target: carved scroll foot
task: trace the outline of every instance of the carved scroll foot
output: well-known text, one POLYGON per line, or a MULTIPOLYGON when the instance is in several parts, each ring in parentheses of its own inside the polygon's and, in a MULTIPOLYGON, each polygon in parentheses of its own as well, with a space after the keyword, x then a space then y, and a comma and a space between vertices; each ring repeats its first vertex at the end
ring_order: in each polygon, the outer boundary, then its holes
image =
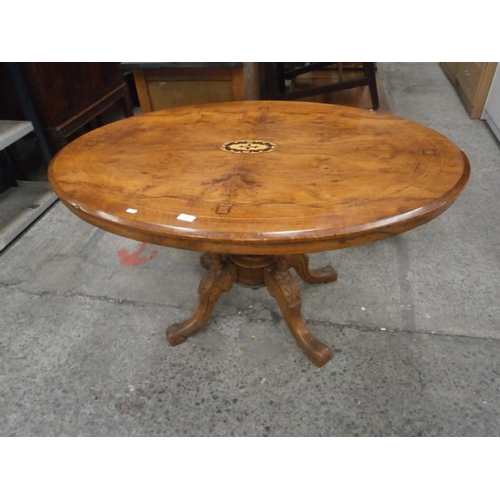
POLYGON ((315 270, 310 269, 309 264, 309 257, 305 254, 288 256, 288 261, 300 277, 305 282, 317 284, 318 283, 329 283, 337 280, 338 275, 335 269, 329 265, 319 269, 315 270))
POLYGON ((309 358, 316 366, 321 367, 331 359, 332 353, 329 347, 318 340, 310 333, 305 324, 301 315, 301 301, 299 288, 288 270, 290 264, 286 259, 278 260, 276 266, 266 268, 264 274, 267 287, 270 293, 276 300, 291 332, 299 345, 309 358))
POLYGON ((188 337, 203 327, 210 318, 217 302, 221 294, 226 291, 230 290, 236 279, 236 269, 234 264, 229 261, 223 256, 214 254, 204 256, 203 265, 208 269, 202 279, 199 286, 199 307, 193 316, 181 322, 169 326, 166 333, 168 341, 172 345, 177 345, 184 342, 188 337))

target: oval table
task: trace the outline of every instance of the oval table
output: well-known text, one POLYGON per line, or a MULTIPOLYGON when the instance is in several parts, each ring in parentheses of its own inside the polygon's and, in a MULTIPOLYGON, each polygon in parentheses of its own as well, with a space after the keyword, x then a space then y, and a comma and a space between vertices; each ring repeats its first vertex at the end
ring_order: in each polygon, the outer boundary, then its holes
POLYGON ((199 287, 199 306, 191 318, 167 328, 167 337, 171 345, 178 344, 197 331, 208 321, 222 292, 229 290, 234 282, 251 287, 266 286, 276 300, 295 339, 314 364, 321 366, 331 358, 331 350, 310 333, 301 316, 300 291, 289 270, 293 268, 304 281, 315 283, 333 282, 338 276, 331 266, 318 270, 309 269, 307 254, 365 244, 406 231, 434 219, 450 206, 465 186, 469 176, 469 163, 464 153, 446 137, 422 125, 389 115, 349 107, 292 101, 247 101, 179 107, 140 115, 109 124, 74 140, 54 157, 49 168, 49 180, 55 192, 69 209, 86 221, 107 231, 144 242, 202 252, 201 264, 207 269, 199 287))

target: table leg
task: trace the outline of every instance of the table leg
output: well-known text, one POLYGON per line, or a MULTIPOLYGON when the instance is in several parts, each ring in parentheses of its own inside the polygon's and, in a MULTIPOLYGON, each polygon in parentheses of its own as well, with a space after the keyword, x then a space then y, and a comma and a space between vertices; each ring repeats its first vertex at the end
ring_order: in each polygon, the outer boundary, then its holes
POLYGON ((313 363, 318 367, 322 366, 330 360, 332 355, 330 348, 315 338, 309 331, 305 324, 301 314, 301 301, 299 288, 289 271, 291 264, 290 260, 286 258, 277 258, 276 265, 267 267, 264 272, 265 282, 270 293, 276 300, 291 332, 299 345, 313 363))
POLYGON ((218 299, 223 292, 230 290, 236 279, 236 266, 224 256, 216 254, 212 254, 204 260, 204 266, 207 270, 200 283, 199 288, 199 307, 193 316, 181 322, 169 326, 166 333, 168 341, 172 345, 177 345, 184 342, 188 337, 203 327, 210 318, 218 299))
POLYGON ((287 258, 290 264, 301 278, 303 280, 309 283, 319 284, 320 283, 328 283, 336 281, 338 276, 337 272, 332 266, 328 265, 322 268, 315 270, 310 269, 309 264, 309 258, 306 254, 290 255, 287 258))
POLYGON ((168 326, 167 337, 170 345, 176 345, 185 341, 187 337, 201 329, 209 319, 221 294, 230 289, 235 282, 255 288, 265 285, 277 302, 292 334, 301 348, 315 365, 322 366, 330 360, 332 353, 330 348, 315 338, 308 330, 301 315, 301 302, 300 291, 290 272, 292 267, 304 281, 312 283, 325 283, 337 280, 337 273, 330 265, 316 271, 309 268, 309 260, 308 255, 268 256, 203 254, 200 259, 201 265, 207 270, 201 281, 199 288, 199 307, 192 317, 184 321, 168 326))

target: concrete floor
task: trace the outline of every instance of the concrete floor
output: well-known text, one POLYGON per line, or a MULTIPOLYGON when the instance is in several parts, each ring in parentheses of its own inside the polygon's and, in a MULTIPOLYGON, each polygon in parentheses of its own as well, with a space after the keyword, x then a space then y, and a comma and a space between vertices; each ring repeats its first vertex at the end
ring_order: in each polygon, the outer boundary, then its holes
POLYGON ((0 436, 500 436, 500 234, 498 230, 500 167, 500 147, 483 121, 470 119, 437 63, 379 63, 379 74, 394 114, 423 123, 447 135, 468 153, 473 173, 465 192, 445 214, 426 225, 396 237, 365 246, 310 256, 314 265, 334 264, 340 274, 337 283, 326 285, 301 284, 304 316, 314 335, 335 349, 334 359, 320 369, 311 364, 295 344, 274 301, 265 289, 256 291, 235 287, 220 299, 213 318, 204 330, 175 348, 165 340, 165 326, 189 316, 197 306, 197 286, 203 272, 195 253, 145 245, 103 232, 83 222, 58 203, 0 255, 0 436))

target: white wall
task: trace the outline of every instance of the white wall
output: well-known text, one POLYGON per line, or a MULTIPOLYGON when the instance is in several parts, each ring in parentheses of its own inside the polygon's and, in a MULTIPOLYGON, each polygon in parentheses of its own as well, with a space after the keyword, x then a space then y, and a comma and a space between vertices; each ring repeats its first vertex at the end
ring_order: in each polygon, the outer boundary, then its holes
POLYGON ((485 119, 488 124, 499 141, 500 139, 500 63, 497 67, 490 89, 481 119, 485 119))

